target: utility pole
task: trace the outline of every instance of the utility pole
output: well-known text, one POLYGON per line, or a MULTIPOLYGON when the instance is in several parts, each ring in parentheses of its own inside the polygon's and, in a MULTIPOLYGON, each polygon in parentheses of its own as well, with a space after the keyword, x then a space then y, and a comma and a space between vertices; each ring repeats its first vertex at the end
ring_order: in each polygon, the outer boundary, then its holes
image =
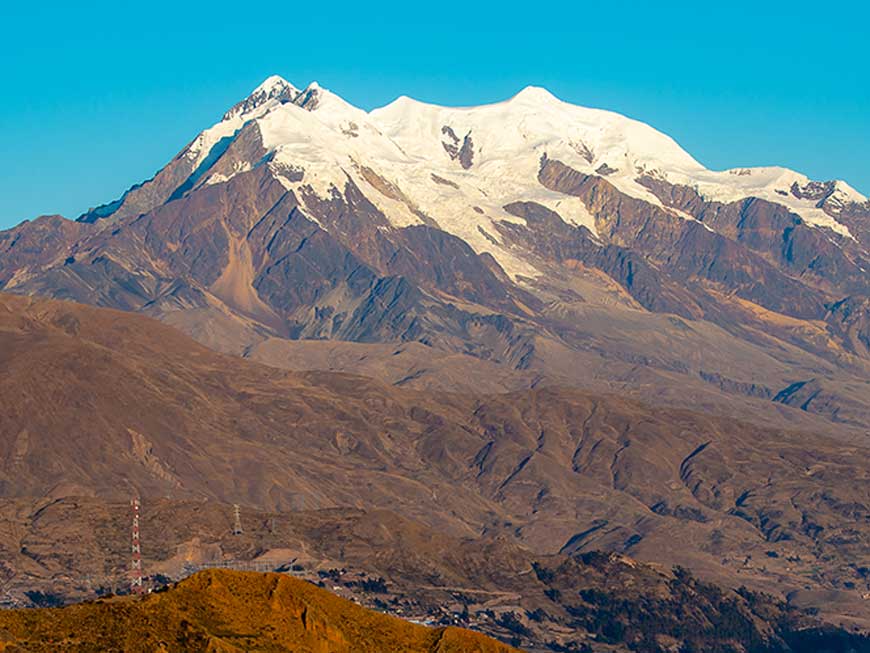
POLYGON ((131 547, 131 583, 130 590, 132 594, 142 594, 144 590, 143 583, 140 540, 139 521, 140 502, 138 497, 134 497, 131 501, 132 514, 131 547))
POLYGON ((233 504, 234 520, 234 524, 232 532, 233 535, 241 535, 243 532, 241 524, 240 512, 240 508, 239 504, 233 504))

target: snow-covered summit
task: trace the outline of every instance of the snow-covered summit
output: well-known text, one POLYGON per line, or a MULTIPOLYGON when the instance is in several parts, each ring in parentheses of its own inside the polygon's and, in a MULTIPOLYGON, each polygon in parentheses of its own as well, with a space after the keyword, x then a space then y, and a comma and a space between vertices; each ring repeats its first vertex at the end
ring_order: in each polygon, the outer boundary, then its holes
POLYGON ((548 90, 542 87, 530 85, 524 88, 511 98, 508 102, 528 102, 537 104, 548 103, 561 103, 561 101, 548 90))
POLYGON ((292 84, 279 75, 273 75, 268 77, 254 90, 252 94, 256 94, 257 92, 264 91, 269 92, 275 89, 281 89, 289 87, 293 88, 292 84))
MULTIPOLYGON (((306 191, 326 198, 352 180, 395 226, 430 220, 465 240, 477 251, 490 251, 510 273, 521 274, 533 272, 500 243, 493 221, 519 219, 506 213, 504 206, 517 201, 535 201, 558 212, 564 219, 595 231, 595 223, 580 199, 543 188, 537 177, 542 155, 559 160, 582 173, 604 177, 621 191, 657 205, 659 200, 642 181, 646 177, 691 187, 708 200, 731 201, 747 197, 758 197, 787 206, 807 222, 848 235, 848 229, 835 219, 836 208, 867 199, 843 182, 813 182, 805 176, 784 168, 745 168, 722 171, 709 171, 670 137, 641 122, 610 111, 581 107, 562 101, 542 87, 528 86, 508 100, 488 105, 455 108, 428 104, 403 96, 385 106, 366 113, 313 81, 301 90, 279 76, 271 76, 192 143, 185 154, 200 165, 218 143, 237 134, 245 124, 255 122, 274 169, 302 171, 302 179, 292 182, 276 173, 288 188, 305 187, 306 191)), ((209 180, 206 172, 205 184, 225 181, 224 175, 209 180)))
POLYGON ((286 102, 293 101, 299 94, 299 90, 280 76, 274 75, 269 77, 251 92, 247 97, 232 108, 224 115, 223 120, 225 121, 244 114, 248 114, 271 101, 286 102))

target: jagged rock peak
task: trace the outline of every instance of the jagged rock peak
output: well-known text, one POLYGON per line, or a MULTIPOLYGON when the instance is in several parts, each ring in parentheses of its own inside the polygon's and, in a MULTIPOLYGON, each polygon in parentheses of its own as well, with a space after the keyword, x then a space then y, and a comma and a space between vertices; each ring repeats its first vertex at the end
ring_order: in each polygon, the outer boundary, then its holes
POLYGON ((312 81, 305 89, 298 94, 294 102, 297 105, 310 111, 316 110, 320 104, 323 95, 328 92, 319 85, 317 81, 312 81))
POLYGON ((301 94, 298 89, 278 75, 272 75, 266 79, 258 86, 243 100, 235 105, 223 115, 223 119, 227 120, 239 115, 251 112, 271 100, 276 100, 282 103, 294 101, 301 94))

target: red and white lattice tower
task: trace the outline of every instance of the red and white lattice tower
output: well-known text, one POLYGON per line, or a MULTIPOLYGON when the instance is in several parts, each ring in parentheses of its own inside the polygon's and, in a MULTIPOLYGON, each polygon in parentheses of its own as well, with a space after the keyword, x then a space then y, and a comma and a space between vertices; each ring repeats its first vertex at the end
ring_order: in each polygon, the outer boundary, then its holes
POLYGON ((143 593, 143 582, 140 541, 139 522, 139 517, 140 503, 138 497, 134 497, 131 502, 132 512, 132 528, 131 535, 132 539, 131 548, 131 593, 135 594, 139 594, 143 593))

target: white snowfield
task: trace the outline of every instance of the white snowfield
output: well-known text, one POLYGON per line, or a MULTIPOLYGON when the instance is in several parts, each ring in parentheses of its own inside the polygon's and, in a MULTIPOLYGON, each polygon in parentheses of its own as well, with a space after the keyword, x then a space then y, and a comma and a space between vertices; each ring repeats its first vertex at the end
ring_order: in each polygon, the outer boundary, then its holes
MULTIPOLYGON (((505 205, 518 201, 534 201, 556 211, 567 221, 596 233, 593 219, 580 199, 545 189, 537 180, 542 155, 556 159, 583 173, 601 175, 624 193, 661 206, 661 202, 637 180, 643 174, 694 188, 704 199, 728 202, 754 196, 786 206, 808 223, 851 238, 848 228, 817 206, 818 199, 800 199, 791 192, 793 183, 803 188, 812 182, 805 175, 780 167, 748 168, 717 172, 706 169, 666 135, 645 124, 608 111, 586 108, 563 102, 542 88, 528 87, 507 101, 478 107, 456 108, 436 106, 401 97, 384 107, 365 113, 314 82, 301 91, 278 76, 270 77, 250 94, 244 111, 229 112, 222 121, 201 133, 183 154, 200 166, 220 139, 231 137, 252 120, 258 126, 265 149, 273 153, 270 164, 287 189, 306 187, 322 198, 343 190, 349 176, 396 227, 422 223, 421 213, 438 223, 442 229, 465 240, 476 252, 490 252, 510 276, 535 276, 538 272, 501 242, 492 221, 520 221, 503 210, 505 205), (280 174, 285 165, 304 172, 302 180, 293 182, 280 174), (465 144, 466 166, 458 153, 465 144)), ((865 198, 843 181, 837 181, 826 205, 836 208, 852 202, 866 202, 865 198)), ((203 183, 221 183, 228 177, 206 175, 203 183)))

